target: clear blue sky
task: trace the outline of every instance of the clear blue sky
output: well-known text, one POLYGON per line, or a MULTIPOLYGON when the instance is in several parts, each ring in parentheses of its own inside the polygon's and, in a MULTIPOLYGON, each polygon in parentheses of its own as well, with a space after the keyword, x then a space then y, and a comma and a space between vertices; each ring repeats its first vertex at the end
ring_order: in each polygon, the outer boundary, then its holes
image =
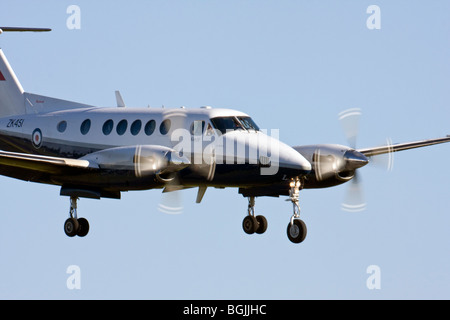
MULTIPOLYGON (((358 147, 379 146, 388 136, 396 143, 450 135, 450 18, 450 2, 444 1, 192 1, 6 1, 1 2, 0 25, 50 27, 54 31, 44 34, 1 34, 0 44, 26 91, 101 106, 115 106, 114 90, 120 90, 127 105, 139 107, 198 107, 204 105, 237 109, 250 114, 261 128, 280 129, 280 139, 291 145, 346 142, 337 118, 340 111, 350 108, 363 109, 358 147), (377 4, 381 10, 381 30, 369 30, 366 25, 368 5, 377 4), (67 29, 67 6, 77 4, 81 10, 81 29, 67 29)), ((247 212, 247 201, 233 189, 208 189, 201 205, 195 204, 196 190, 183 190, 184 214, 166 215, 157 210, 161 195, 159 190, 123 193, 122 200, 79 200, 79 215, 89 219, 91 229, 87 238, 67 238, 63 231, 63 223, 68 216, 69 198, 59 196, 59 187, 0 178, 0 298, 127 299, 450 299, 450 244, 448 229, 450 225, 449 168, 450 144, 396 153, 393 172, 367 166, 361 170, 368 210, 360 213, 348 213, 340 209, 347 185, 321 190, 304 190, 301 194, 302 218, 308 226, 308 236, 302 245, 294 245, 286 238, 286 227, 292 212, 291 205, 282 198, 257 198, 256 213, 266 215, 270 226, 264 235, 247 236, 240 225, 247 212), (381 290, 369 290, 366 285, 369 265, 380 266, 381 290), (68 290, 66 268, 77 265, 81 272, 81 289, 68 290)))

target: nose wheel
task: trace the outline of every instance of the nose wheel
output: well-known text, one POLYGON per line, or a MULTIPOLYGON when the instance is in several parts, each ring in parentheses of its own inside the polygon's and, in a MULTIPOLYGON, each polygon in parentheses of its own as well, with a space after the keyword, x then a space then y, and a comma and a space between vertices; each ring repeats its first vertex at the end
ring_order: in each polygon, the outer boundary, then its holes
POLYGON ((307 234, 307 230, 306 225, 300 218, 299 193, 302 187, 301 179, 297 178, 290 180, 290 195, 287 201, 291 201, 293 205, 293 214, 287 227, 287 235, 290 241, 294 243, 299 243, 303 242, 307 234))
POLYGON ((288 224, 287 229, 287 235, 290 241, 294 243, 301 243, 306 238, 307 230, 306 225, 303 221, 299 219, 295 219, 292 224, 290 223, 288 224))
POLYGON ((77 202, 78 198, 71 196, 70 201, 70 209, 69 213, 70 217, 65 221, 64 226, 64 231, 67 236, 72 237, 76 236, 83 237, 87 235, 89 231, 89 224, 86 218, 77 218, 77 202))

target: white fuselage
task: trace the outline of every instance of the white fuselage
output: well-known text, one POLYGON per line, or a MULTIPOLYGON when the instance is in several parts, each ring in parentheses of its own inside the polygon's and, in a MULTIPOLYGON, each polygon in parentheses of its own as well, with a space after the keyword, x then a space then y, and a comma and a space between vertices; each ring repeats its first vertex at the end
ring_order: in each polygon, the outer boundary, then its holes
POLYGON ((309 162, 295 150, 260 130, 247 114, 235 110, 206 108, 191 109, 115 108, 78 108, 32 114, 10 116, 0 119, 0 133, 3 150, 79 159, 97 151, 126 146, 164 146, 180 152, 192 162, 191 174, 186 177, 186 181, 223 186, 240 186, 246 181, 250 184, 269 184, 279 178, 280 174, 292 176, 291 171, 305 172, 311 169, 309 162), (260 177, 254 178, 255 168, 260 177), (253 171, 246 177, 245 171, 253 171))

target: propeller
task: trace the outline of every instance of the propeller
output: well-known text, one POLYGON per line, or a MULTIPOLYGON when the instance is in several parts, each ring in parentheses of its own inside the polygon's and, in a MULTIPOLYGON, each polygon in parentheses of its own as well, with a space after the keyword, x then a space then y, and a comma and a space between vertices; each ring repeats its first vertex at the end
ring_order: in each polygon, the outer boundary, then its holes
MULTIPOLYGON (((181 191, 186 187, 182 185, 179 172, 175 172, 168 175, 160 175, 159 178, 165 184, 158 206, 159 211, 166 214, 179 214, 183 213, 183 204, 181 191)), ((177 147, 176 143, 172 138, 173 128, 185 128, 186 116, 184 110, 170 109, 164 112, 163 121, 156 129, 162 133, 165 131, 167 135, 167 138, 171 140, 174 148, 178 152, 182 153, 182 148, 177 147)))
POLYGON ((351 148, 355 149, 356 147, 357 138, 359 130, 359 120, 361 116, 361 109, 357 108, 352 108, 343 111, 339 113, 339 120, 343 128, 344 133, 351 148))
MULTIPOLYGON (((361 184, 361 177, 356 169, 354 178, 351 181, 348 187, 345 198, 344 202, 342 204, 342 209, 346 211, 353 212, 357 212, 365 210, 366 206, 366 203, 364 199, 364 195, 361 184)), ((361 115, 361 109, 357 108, 352 108, 343 111, 339 113, 339 120, 343 128, 344 133, 351 148, 356 149, 358 132, 359 132, 359 122, 361 115)))
POLYGON ((180 172, 175 172, 166 177, 159 176, 159 179, 166 183, 162 193, 160 201, 158 205, 158 209, 160 212, 173 215, 174 214, 179 214, 183 213, 182 190, 187 188, 180 182, 180 172))
POLYGON ((370 157, 370 161, 374 166, 385 169, 388 171, 392 171, 394 166, 394 161, 393 144, 391 139, 387 137, 385 145, 384 146, 388 148, 389 152, 384 154, 374 156, 370 157))
MULTIPOLYGON (((390 171, 392 170, 394 161, 393 152, 390 152, 383 155, 373 156, 368 159, 363 155, 357 151, 353 150, 354 151, 347 151, 344 157, 350 170, 351 169, 355 170, 355 174, 352 180, 348 185, 344 201, 341 206, 342 209, 349 212, 360 212, 365 210, 367 206, 364 195, 361 176, 357 169, 365 165, 370 159, 370 163, 379 167, 383 167, 390 171)), ((361 109, 357 108, 352 108, 340 112, 338 117, 350 147, 356 150, 360 118, 362 114, 361 109)), ((390 150, 392 146, 392 142, 389 137, 386 141, 386 145, 390 150)))
POLYGON ((163 191, 160 201, 158 205, 158 210, 163 213, 172 215, 179 214, 183 213, 183 204, 181 190, 183 189, 174 190, 176 189, 167 189, 167 185, 163 191))
MULTIPOLYGON (((192 123, 186 123, 186 114, 183 107, 180 109, 168 110, 163 118, 170 119, 172 128, 179 128, 174 131, 170 130, 169 135, 174 149, 182 154, 186 153, 195 154, 191 160, 193 165, 189 167, 190 174, 200 178, 203 181, 213 179, 215 171, 215 159, 213 147, 204 147, 211 142, 205 137, 206 123, 200 120, 192 123)), ((165 183, 161 199, 158 208, 159 211, 167 214, 181 214, 183 211, 182 190, 192 187, 183 186, 180 172, 178 171, 174 174, 169 176, 165 183)), ((208 187, 200 185, 197 196, 196 202, 200 203, 208 187)))

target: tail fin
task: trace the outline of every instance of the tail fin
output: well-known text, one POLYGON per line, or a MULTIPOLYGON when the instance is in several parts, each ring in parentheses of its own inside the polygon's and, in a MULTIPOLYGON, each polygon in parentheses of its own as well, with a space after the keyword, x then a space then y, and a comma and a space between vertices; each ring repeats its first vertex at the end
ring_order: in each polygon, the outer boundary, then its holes
POLYGON ((7 117, 5 116, 24 114, 26 113, 24 91, 14 72, 11 67, 2 50, 0 48, 0 117, 7 117))
POLYGON ((61 110, 79 108, 90 108, 94 106, 65 100, 25 92, 15 74, 2 50, 0 48, 0 118, 14 115, 31 114, 61 110))

